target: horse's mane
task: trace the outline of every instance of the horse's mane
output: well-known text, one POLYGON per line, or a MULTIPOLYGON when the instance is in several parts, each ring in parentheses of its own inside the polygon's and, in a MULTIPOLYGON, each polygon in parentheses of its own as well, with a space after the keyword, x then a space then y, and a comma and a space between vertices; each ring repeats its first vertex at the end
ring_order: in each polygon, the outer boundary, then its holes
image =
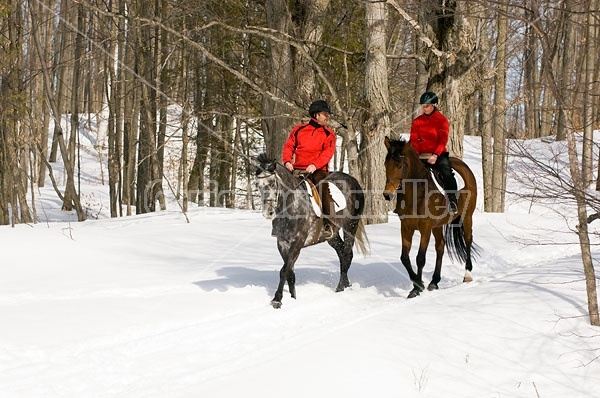
POLYGON ((390 146, 388 150, 387 158, 393 158, 397 159, 403 156, 409 155, 405 151, 405 147, 410 142, 402 138, 399 139, 390 139, 389 142, 390 146))
POLYGON ((265 153, 260 153, 256 158, 256 175, 258 175, 263 172, 265 171, 270 172, 274 172, 277 164, 275 159, 267 157, 269 156, 265 153))
POLYGON ((406 157, 410 166, 415 173, 422 177, 428 178, 427 168, 421 160, 410 143, 410 141, 403 138, 398 139, 389 139, 389 145, 388 152, 386 156, 386 160, 391 159, 398 160, 404 157, 406 157))

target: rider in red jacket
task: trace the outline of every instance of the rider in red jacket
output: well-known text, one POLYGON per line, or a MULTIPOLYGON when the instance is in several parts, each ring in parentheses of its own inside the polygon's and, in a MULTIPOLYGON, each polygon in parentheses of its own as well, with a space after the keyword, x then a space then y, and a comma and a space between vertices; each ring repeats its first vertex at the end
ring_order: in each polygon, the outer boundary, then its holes
POLYGON ((328 103, 323 100, 317 100, 312 103, 309 108, 310 119, 308 123, 299 124, 292 129, 288 138, 283 147, 282 154, 282 162, 289 171, 304 170, 309 174, 309 179, 317 186, 322 203, 324 226, 323 237, 328 240, 334 235, 328 218, 335 213, 332 208, 333 200, 326 185, 318 183, 329 175, 328 165, 334 154, 336 145, 335 133, 326 126, 331 113, 328 103))
POLYGON ((311 120, 307 123, 296 125, 292 130, 283 148, 282 160, 288 169, 306 170, 312 173, 316 171, 327 171, 329 162, 333 156, 335 151, 336 139, 334 132, 325 126, 329 117, 328 106, 325 102, 323 108, 327 108, 327 110, 311 114, 311 120))
POLYGON ((450 214, 453 215, 458 211, 457 200, 457 183, 450 165, 449 156, 446 146, 449 136, 449 124, 447 118, 437 109, 438 99, 437 95, 432 92, 425 92, 420 98, 420 102, 424 113, 413 120, 410 133, 410 142, 417 153, 424 160, 435 168, 439 170, 442 176, 444 188, 448 198, 448 209, 450 214))

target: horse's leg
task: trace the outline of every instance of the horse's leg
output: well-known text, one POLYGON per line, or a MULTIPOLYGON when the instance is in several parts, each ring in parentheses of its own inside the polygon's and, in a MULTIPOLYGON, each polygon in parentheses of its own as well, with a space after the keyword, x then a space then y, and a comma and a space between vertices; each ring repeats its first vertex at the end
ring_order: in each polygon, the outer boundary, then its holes
POLYGON ((355 240, 355 236, 358 224, 358 221, 354 224, 351 224, 349 230, 344 228, 344 238, 343 241, 339 234, 335 234, 334 238, 328 241, 329 245, 334 248, 338 256, 340 263, 340 279, 335 292, 341 292, 346 288, 351 286, 348 276, 348 272, 353 258, 353 247, 355 240))
POLYGON ((296 298, 294 265, 299 255, 301 249, 301 245, 290 245, 288 242, 278 241, 278 248, 284 263, 280 271, 280 280, 278 286, 271 304, 274 308, 280 308, 282 304, 283 289, 286 281, 287 281, 290 293, 292 298, 296 298))
POLYGON ((408 228, 401 226, 402 246, 402 250, 400 259, 405 268, 414 287, 409 294, 407 298, 412 298, 418 296, 420 292, 424 290, 424 286, 420 276, 415 273, 412 267, 409 255, 412 244, 412 238, 414 234, 414 229, 408 228))
POLYGON ((441 279, 442 257, 443 259, 445 241, 443 234, 443 228, 439 227, 432 230, 434 236, 435 244, 436 256, 436 260, 435 267, 431 282, 428 286, 428 290, 432 291, 438 289, 438 284, 441 279))
POLYGON ((465 274, 462 282, 472 282, 473 280, 471 273, 472 269, 472 265, 471 252, 473 239, 472 230, 472 213, 465 216, 463 222, 463 230, 466 247, 466 253, 467 255, 465 265, 465 274))
POLYGON ((416 282, 413 289, 409 294, 408 298, 417 297, 424 289, 424 284, 422 278, 423 269, 425 265, 426 261, 426 253, 430 238, 431 234, 431 231, 428 227, 426 230, 420 231, 421 236, 420 241, 419 248, 416 259, 417 271, 416 278, 416 282))

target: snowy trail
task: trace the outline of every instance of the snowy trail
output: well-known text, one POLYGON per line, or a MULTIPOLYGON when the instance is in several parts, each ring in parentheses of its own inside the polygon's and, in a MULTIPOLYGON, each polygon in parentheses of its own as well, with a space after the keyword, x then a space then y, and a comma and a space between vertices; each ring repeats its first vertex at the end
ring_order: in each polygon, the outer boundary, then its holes
MULTIPOLYGON (((539 250, 523 241, 525 234, 513 225, 525 225, 532 230, 543 228, 550 221, 531 215, 481 215, 476 216, 475 237, 483 252, 474 269, 475 282, 462 284, 463 266, 445 260, 439 292, 425 292, 415 300, 405 300, 411 285, 399 260, 399 222, 391 217, 388 224, 367 227, 372 249, 368 257, 356 254, 349 275, 353 286, 342 293, 334 293, 340 273, 334 250, 323 244, 303 250, 297 264, 297 301, 285 291, 282 310, 273 310, 269 304, 275 289, 281 264, 268 223, 256 212, 197 209, 190 213, 192 224, 184 224, 177 213, 129 219, 119 227, 113 219, 73 226, 74 241, 64 235, 64 226, 34 229, 43 251, 30 253, 31 263, 4 265, 5 276, 0 294, 0 317, 7 326, 0 329, 0 397, 185 397, 196 396, 227 397, 235 395, 304 397, 309 396, 366 396, 439 397, 441 393, 459 398, 489 396, 536 397, 536 388, 542 397, 587 397, 599 382, 600 364, 592 361, 600 342, 585 323, 585 299, 575 245, 556 247, 544 244, 539 250)), ((1 235, 4 242, 18 241, 23 229, 1 235)), ((431 276, 434 253, 430 246, 425 276, 427 283, 431 276)))

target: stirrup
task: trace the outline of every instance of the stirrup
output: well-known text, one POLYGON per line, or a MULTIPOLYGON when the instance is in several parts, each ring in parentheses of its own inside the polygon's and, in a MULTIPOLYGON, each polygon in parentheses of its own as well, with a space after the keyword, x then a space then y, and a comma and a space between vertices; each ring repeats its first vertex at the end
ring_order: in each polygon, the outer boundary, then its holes
POLYGON ((324 240, 328 240, 332 238, 334 234, 333 231, 331 224, 327 223, 327 224, 323 226, 321 234, 321 236, 324 240))

